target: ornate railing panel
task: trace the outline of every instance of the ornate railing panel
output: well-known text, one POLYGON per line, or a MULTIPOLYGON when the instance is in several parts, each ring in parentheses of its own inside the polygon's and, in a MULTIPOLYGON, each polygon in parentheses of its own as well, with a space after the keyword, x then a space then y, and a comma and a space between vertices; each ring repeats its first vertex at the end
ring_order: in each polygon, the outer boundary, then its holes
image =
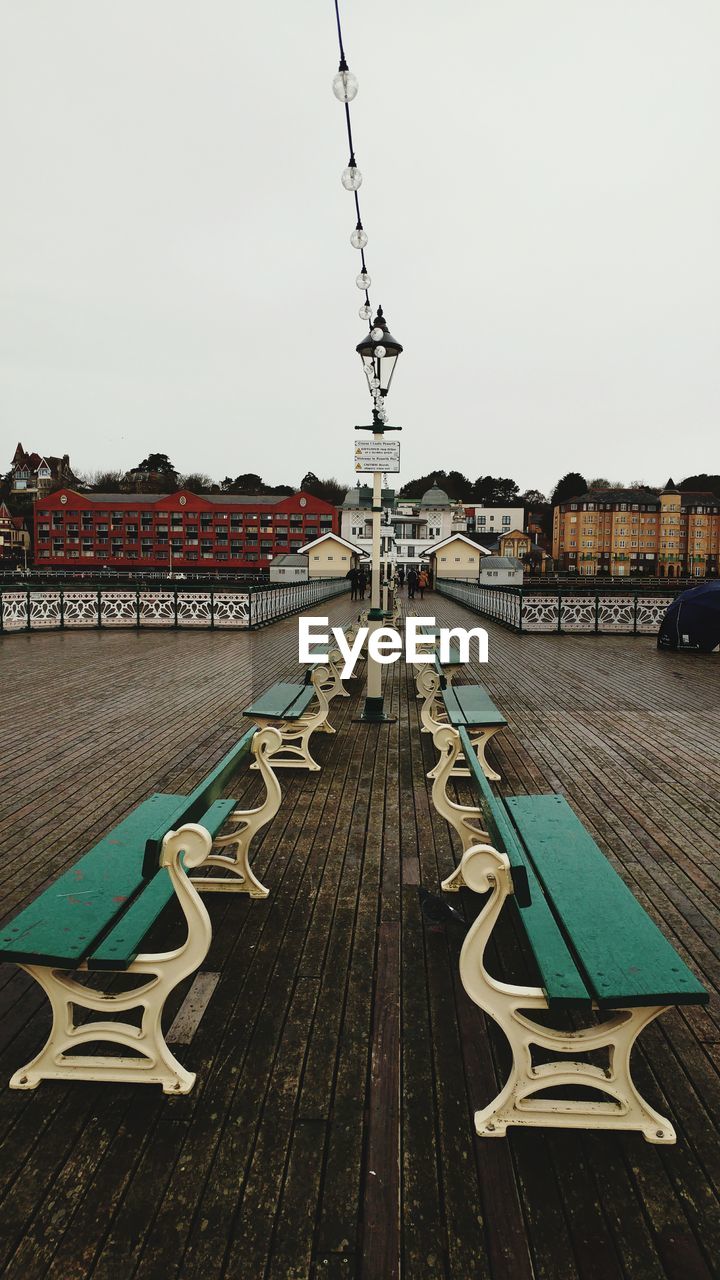
POLYGON ((62 592, 63 614, 63 627, 97 627, 99 616, 99 601, 97 592, 72 590, 62 592))
POLYGON ((9 633, 27 630, 64 629, 88 627, 140 627, 247 628, 260 626, 309 608, 349 590, 349 581, 343 578, 312 581, 234 591, 230 589, 215 590, 126 589, 18 590, 0 591, 0 631, 9 633))
POLYGON ((546 592, 508 587, 491 587, 461 580, 439 579, 435 587, 439 593, 457 601, 473 611, 501 622, 520 632, 538 632, 632 634, 656 634, 665 611, 677 594, 650 595, 631 592, 583 593, 562 590, 546 592))
POLYGON ((239 592, 233 593, 216 593, 213 598, 214 622, 214 627, 237 627, 248 628, 250 619, 249 593, 245 592, 239 592))
POLYGON ((612 632, 625 634, 634 632, 635 596, 597 596, 597 602, 598 632, 612 632))
POLYGON ((16 590, 2 593, 0 599, 2 626, 3 631, 12 632, 28 629, 29 608, 28 592, 16 590))
POLYGON ((137 593, 133 591, 122 591, 103 591, 98 594, 98 603, 100 622, 103 627, 128 626, 137 625, 137 593))
POLYGON ((30 628, 34 630, 54 628, 59 627, 62 621, 62 603, 60 591, 29 591, 30 617, 30 628))
POLYGON ((532 594, 523 596, 522 607, 522 631, 546 632, 558 630, 558 619, 559 603, 557 595, 532 594))
POLYGON ((656 634, 659 629, 665 611, 675 597, 671 596, 652 597, 638 596, 636 600, 636 633, 641 634, 656 634))
POLYGON ((596 616, 596 604, 595 597, 568 595, 563 595, 560 602, 560 626, 563 631, 574 632, 586 632, 595 630, 596 616))

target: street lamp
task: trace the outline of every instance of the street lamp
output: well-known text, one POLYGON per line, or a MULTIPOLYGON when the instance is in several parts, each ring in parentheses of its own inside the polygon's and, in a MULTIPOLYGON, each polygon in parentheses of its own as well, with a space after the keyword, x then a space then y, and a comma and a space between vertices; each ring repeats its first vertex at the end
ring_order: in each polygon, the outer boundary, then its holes
MULTIPOLYGON (((356 349, 361 358, 373 401, 373 424, 355 429, 372 431, 374 441, 382 442, 384 432, 402 429, 387 425, 385 399, 391 384, 397 361, 404 348, 389 332, 382 308, 378 306, 378 311, 366 339, 357 345, 356 349)), ((368 614, 369 644, 374 632, 383 626, 384 616, 381 606, 381 533, 383 468, 373 471, 371 590, 371 606, 368 614)), ((381 723, 393 719, 385 714, 383 704, 381 665, 374 659, 369 647, 368 654, 368 674, 365 704, 361 719, 366 722, 381 723)))
POLYGON ((367 338, 357 345, 356 349, 362 360, 364 369, 372 392, 380 393, 373 396, 374 401, 382 402, 389 391, 398 358, 404 348, 390 333, 381 307, 378 307, 377 315, 372 324, 367 338))

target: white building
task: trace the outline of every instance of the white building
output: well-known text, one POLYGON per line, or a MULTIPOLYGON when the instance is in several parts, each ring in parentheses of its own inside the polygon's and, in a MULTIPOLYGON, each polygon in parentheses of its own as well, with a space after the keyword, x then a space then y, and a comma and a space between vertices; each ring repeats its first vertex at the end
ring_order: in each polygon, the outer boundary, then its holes
POLYGON ((308 555, 300 553, 282 553, 277 555, 271 560, 269 568, 269 582, 274 583, 289 583, 308 580, 309 572, 308 555))
MULTIPOLYGON (((452 502, 446 492, 434 485, 419 499, 397 499, 393 490, 382 490, 384 546, 397 567, 429 565, 430 549, 455 533, 465 533, 466 517, 464 504, 452 502)), ((356 543, 367 555, 371 555, 372 537, 372 491, 368 486, 359 486, 347 493, 341 509, 341 529, 343 537, 356 543)))
POLYGON ((522 587, 523 583, 523 566, 521 561, 514 557, 498 555, 489 555, 481 558, 480 565, 479 582, 484 585, 497 586, 510 585, 522 587))
POLYGON ((474 532, 488 536, 505 534, 515 530, 523 530, 525 526, 525 515, 523 506, 506 508, 494 507, 486 507, 465 503, 464 508, 467 520, 467 532, 474 532))

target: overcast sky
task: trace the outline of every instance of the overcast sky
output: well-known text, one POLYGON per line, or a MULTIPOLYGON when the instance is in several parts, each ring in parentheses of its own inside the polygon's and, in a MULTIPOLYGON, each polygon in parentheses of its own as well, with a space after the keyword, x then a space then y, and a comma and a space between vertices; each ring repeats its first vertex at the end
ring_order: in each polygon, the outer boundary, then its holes
MULTIPOLYGON (((521 486, 548 490, 564 470, 657 484, 699 470, 719 470, 720 339, 720 4, 713 0, 341 0, 347 57, 361 87, 352 109, 373 304, 382 303, 394 335, 405 345, 389 401, 391 421, 402 424, 403 479, 440 467, 513 476, 521 486)), ((363 337, 352 197, 339 183, 347 158, 343 111, 330 90, 338 59, 332 0, 0 0, 1 471, 19 440, 43 453, 69 453, 77 471, 133 466, 151 449, 167 452, 180 471, 202 470, 215 478, 256 470, 269 482, 297 484, 307 468, 352 482, 353 424, 369 421, 369 399, 354 345, 363 337)))

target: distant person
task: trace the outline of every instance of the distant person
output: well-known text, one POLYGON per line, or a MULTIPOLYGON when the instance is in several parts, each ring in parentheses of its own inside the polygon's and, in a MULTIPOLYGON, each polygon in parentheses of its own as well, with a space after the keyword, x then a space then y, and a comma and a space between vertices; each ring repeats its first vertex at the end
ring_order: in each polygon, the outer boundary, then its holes
POLYGON ((408 571, 407 576, 408 598, 413 601, 415 597, 415 591, 418 585, 418 576, 416 570, 412 567, 408 571))
POLYGON ((367 585, 367 576, 364 568, 360 567, 358 574, 358 579, 359 599, 364 602, 367 585))
POLYGON ((418 576, 418 581, 417 583, 421 600, 424 598, 424 590, 429 587, 430 582, 429 575, 426 569, 422 568, 418 576))
POLYGON ((351 601, 356 601, 358 597, 359 576, 358 571, 355 567, 351 568, 346 576, 350 580, 351 588, 351 592, 350 597, 351 601))
POLYGON ((404 566, 400 566, 397 576, 400 590, 404 589, 405 581, 405 570, 404 566))

